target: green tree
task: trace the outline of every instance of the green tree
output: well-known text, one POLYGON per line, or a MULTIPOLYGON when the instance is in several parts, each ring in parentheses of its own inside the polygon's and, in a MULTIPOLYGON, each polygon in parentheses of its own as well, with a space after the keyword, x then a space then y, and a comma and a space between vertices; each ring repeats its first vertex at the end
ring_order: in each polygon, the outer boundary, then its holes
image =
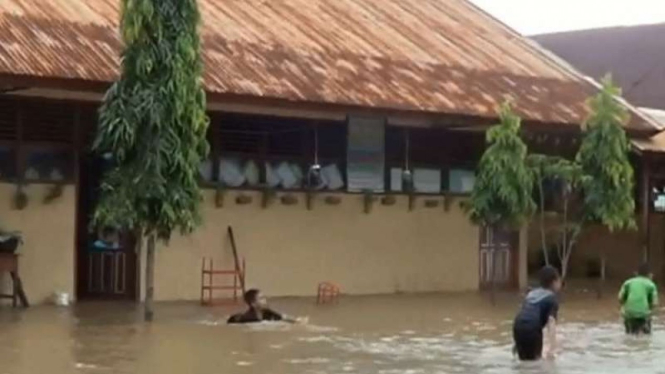
MULTIPOLYGON (((509 103, 504 103, 500 109, 500 123, 489 129, 486 135, 486 141, 488 145, 480 160, 476 176, 476 182, 467 207, 472 220, 479 225, 488 227, 492 230, 510 228, 518 228, 525 224, 533 213, 536 205, 533 200, 533 174, 526 164, 527 147, 520 137, 521 120, 512 110, 509 103)), ((495 269, 492 265, 490 277, 492 289, 492 302, 495 298, 495 269)))
MULTIPOLYGON (((626 108, 616 99, 621 95, 621 91, 608 76, 602 82, 602 90, 594 97, 589 100, 591 113, 585 124, 585 134, 577 156, 577 160, 585 176, 581 184, 583 192, 585 221, 605 225, 611 232, 627 229, 635 229, 634 172, 628 158, 630 144, 623 127, 629 118, 626 108)), ((601 283, 605 277, 605 252, 601 249, 601 283)))
POLYGON ((199 207, 201 193, 198 184, 198 167, 209 151, 206 136, 208 121, 205 111, 206 101, 201 79, 202 67, 198 27, 200 16, 196 0, 122 0, 121 32, 125 47, 120 78, 108 91, 100 112, 100 119, 94 149, 100 153, 111 155, 114 167, 105 174, 101 187, 101 196, 93 218, 94 225, 115 227, 136 232, 147 240, 145 320, 149 321, 153 319, 154 271, 155 241, 167 242, 175 229, 184 234, 192 232, 200 220, 199 207))
POLYGON ((626 109, 616 98, 621 95, 621 90, 613 84, 611 78, 607 77, 603 80, 603 87, 599 94, 588 101, 592 112, 585 125, 585 134, 577 156, 577 161, 581 166, 584 174, 588 176, 584 181, 582 185, 584 193, 584 204, 588 220, 605 226, 611 231, 635 228, 634 172, 629 160, 630 144, 622 125, 628 121, 628 113, 626 109))
POLYGON ((487 147, 479 162, 475 184, 468 207, 471 218, 477 224, 486 226, 519 227, 526 223, 533 213, 536 206, 533 200, 533 174, 526 163, 527 147, 520 137, 521 120, 512 110, 509 104, 505 102, 500 109, 500 123, 489 129, 486 136, 487 147))

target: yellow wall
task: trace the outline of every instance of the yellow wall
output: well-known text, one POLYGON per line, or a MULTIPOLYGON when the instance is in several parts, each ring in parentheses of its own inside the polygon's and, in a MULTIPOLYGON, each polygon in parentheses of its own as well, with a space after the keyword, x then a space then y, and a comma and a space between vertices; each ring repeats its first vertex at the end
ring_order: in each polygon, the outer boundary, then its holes
MULTIPOLYGON (((51 185, 30 185, 25 190, 29 199, 29 205, 23 210, 13 210, 13 197, 16 190, 15 184, 0 184, 0 227, 9 231, 17 230, 22 232, 24 239, 24 246, 18 251, 21 255, 19 271, 24 284, 24 288, 31 303, 41 303, 51 298, 54 292, 66 292, 73 296, 74 292, 75 198, 75 189, 72 185, 65 187, 63 194, 60 198, 48 204, 43 204, 43 199, 51 185)), ((3 287, 6 292, 9 282, 9 275, 3 275, 3 287)))
POLYGON ((203 205, 204 224, 190 237, 174 237, 169 246, 158 248, 156 264, 156 300, 199 299, 201 260, 203 256, 214 256, 221 267, 232 268, 232 256, 226 232, 227 224, 234 227, 238 249, 247 258, 248 286, 259 287, 272 296, 314 295, 318 282, 328 280, 338 283, 346 294, 356 294, 432 291, 475 290, 478 286, 478 229, 472 225, 455 202, 447 213, 441 206, 426 209, 423 197, 417 201, 417 208, 411 212, 407 210, 407 197, 399 197, 395 206, 383 206, 377 200, 370 214, 363 213, 363 196, 338 194, 342 200, 339 205, 331 206, 324 203, 324 194, 318 196, 311 211, 306 210, 303 194, 296 195, 299 201, 297 205, 287 206, 276 200, 266 210, 261 207, 260 194, 254 192, 252 204, 239 206, 234 202, 238 192, 226 192, 223 209, 214 207, 214 192, 208 191, 203 205))
MULTIPOLYGON (((478 286, 478 229, 471 224, 455 202, 447 213, 440 204, 437 208, 424 208, 424 198, 418 198, 415 211, 408 212, 406 197, 399 197, 394 206, 383 206, 377 199, 370 214, 363 213, 363 196, 340 194, 341 204, 333 206, 325 204, 323 194, 316 197, 313 211, 306 210, 303 194, 297 194, 298 205, 286 206, 276 199, 266 210, 261 207, 259 193, 245 193, 253 196, 254 201, 248 205, 237 205, 234 201, 239 192, 226 192, 224 208, 214 207, 214 192, 208 191, 203 205, 204 222, 197 232, 187 237, 174 237, 169 246, 158 247, 156 273, 156 299, 161 300, 192 300, 200 298, 200 262, 203 256, 213 256, 220 267, 230 268, 232 263, 231 251, 225 229, 230 223, 235 230, 240 253, 248 259, 248 285, 262 288, 267 294, 277 296, 313 295, 318 282, 328 280, 338 283, 344 292, 350 294, 475 290, 478 286)), ((27 186, 29 206, 23 211, 11 209, 15 185, 0 183, 0 207, 2 228, 22 231, 26 243, 21 249, 20 270, 29 300, 36 304, 50 300, 55 291, 66 292, 74 297, 75 211, 75 190, 73 186, 66 187, 63 196, 46 206, 42 201, 51 186, 43 185, 27 186)), ((4 287, 8 287, 8 279, 4 279, 4 287)))

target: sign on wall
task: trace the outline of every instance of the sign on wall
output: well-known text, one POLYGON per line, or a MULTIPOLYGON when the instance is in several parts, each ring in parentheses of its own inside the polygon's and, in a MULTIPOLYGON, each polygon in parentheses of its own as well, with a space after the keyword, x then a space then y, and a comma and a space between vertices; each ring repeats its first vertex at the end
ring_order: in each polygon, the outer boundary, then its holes
POLYGON ((376 192, 383 192, 385 181, 385 159, 384 155, 385 145, 385 120, 380 118, 350 117, 348 127, 347 165, 348 185, 348 190, 352 192, 360 192, 368 190, 376 192))

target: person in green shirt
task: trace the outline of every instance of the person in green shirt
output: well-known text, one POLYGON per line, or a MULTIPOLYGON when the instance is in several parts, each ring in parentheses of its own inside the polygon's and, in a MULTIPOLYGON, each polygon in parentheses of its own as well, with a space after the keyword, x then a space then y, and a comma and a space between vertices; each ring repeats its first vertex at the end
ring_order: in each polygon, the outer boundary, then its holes
POLYGON ((626 333, 635 335, 651 333, 651 320, 652 312, 658 301, 658 293, 657 288, 652 279, 652 275, 647 264, 642 264, 639 268, 636 276, 626 281, 621 288, 619 295, 619 300, 622 306, 622 312, 626 333))

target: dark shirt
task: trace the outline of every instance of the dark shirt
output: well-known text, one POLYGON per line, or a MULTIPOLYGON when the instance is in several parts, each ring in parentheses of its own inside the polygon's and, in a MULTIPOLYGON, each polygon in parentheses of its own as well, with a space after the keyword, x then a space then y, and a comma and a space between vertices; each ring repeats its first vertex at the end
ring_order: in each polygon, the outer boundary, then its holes
POLYGON ((521 328, 526 328, 543 329, 547 324, 550 317, 557 318, 559 306, 555 293, 550 290, 541 288, 537 288, 529 292, 526 297, 518 314, 515 319, 515 326, 521 328))
POLYGON ((246 312, 233 315, 228 319, 227 323, 231 324, 246 323, 254 323, 264 321, 279 321, 283 320, 283 316, 280 314, 270 309, 266 308, 261 310, 260 312, 253 308, 249 308, 246 312))

